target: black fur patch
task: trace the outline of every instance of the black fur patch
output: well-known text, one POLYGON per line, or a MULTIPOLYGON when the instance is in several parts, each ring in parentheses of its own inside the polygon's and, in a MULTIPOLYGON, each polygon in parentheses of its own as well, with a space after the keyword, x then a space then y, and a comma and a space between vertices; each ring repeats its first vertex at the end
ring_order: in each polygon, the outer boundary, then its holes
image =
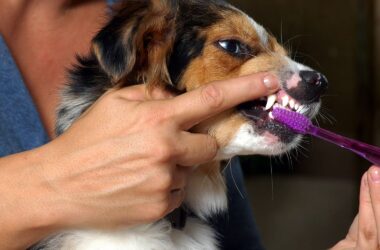
POLYGON ((178 84, 184 71, 185 71, 192 60, 201 55, 204 48, 206 37, 200 36, 200 31, 201 31, 211 26, 219 21, 223 18, 221 14, 222 11, 231 11, 225 1, 218 0, 206 1, 208 2, 197 0, 199 1, 180 1, 179 12, 177 19, 176 31, 177 33, 172 55, 171 56, 168 65, 169 72, 173 84, 176 85, 178 84))
POLYGON ((106 91, 111 86, 108 75, 100 68, 97 60, 94 56, 84 57, 77 56, 77 65, 75 65, 73 69, 69 70, 69 79, 68 83, 71 87, 67 93, 73 96, 78 97, 82 95, 87 91, 89 91, 93 93, 97 93, 96 96, 106 91), (99 84, 101 82, 104 84, 99 84))
POLYGON ((133 35, 135 34, 141 19, 141 14, 149 5, 149 1, 140 0, 142 1, 129 1, 132 2, 136 2, 136 4, 130 4, 128 9, 126 8, 123 9, 113 17, 109 23, 94 37, 93 42, 97 46, 102 57, 102 65, 109 75, 118 76, 122 75, 127 66, 128 52, 132 50, 133 42, 133 35), (128 39, 128 42, 124 42, 123 33, 127 24, 132 26, 128 39), (136 16, 136 19, 131 18, 136 16))

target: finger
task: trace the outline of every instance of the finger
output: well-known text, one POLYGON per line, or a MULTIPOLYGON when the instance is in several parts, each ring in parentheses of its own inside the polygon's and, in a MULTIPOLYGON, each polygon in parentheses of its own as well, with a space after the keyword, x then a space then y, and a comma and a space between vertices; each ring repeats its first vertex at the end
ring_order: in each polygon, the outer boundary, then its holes
POLYGON ((380 168, 375 166, 372 166, 368 171, 368 175, 369 193, 371 198, 373 211, 374 211, 374 217, 377 227, 378 225, 377 236, 378 242, 377 242, 380 246, 380 231, 379 233, 380 227, 380 168))
POLYGON ((213 82, 167 101, 167 105, 172 108, 177 121, 181 128, 187 130, 200 122, 222 111, 236 106, 241 103, 271 94, 278 89, 278 81, 276 77, 267 73, 261 73, 259 74, 245 76, 234 79, 213 82))
POLYGON ((358 227, 359 215, 356 215, 353 221, 353 222, 350 227, 346 238, 353 241, 357 242, 358 238, 358 227))
POLYGON ((173 97, 173 94, 160 88, 154 88, 150 90, 148 90, 147 86, 144 84, 138 84, 140 85, 135 85, 123 88, 119 90, 117 90, 119 95, 124 98, 131 101, 139 101, 156 100, 169 99, 173 97))
POLYGON ((358 215, 357 215, 354 220, 350 227, 349 231, 345 239, 344 239, 340 241, 333 247, 329 250, 340 250, 355 249, 356 245, 357 247, 358 229, 358 215))
POLYGON ((176 209, 176 208, 180 207, 183 202, 183 201, 185 197, 185 191, 186 190, 182 189, 175 190, 177 191, 171 193, 170 197, 170 201, 169 206, 167 213, 169 213, 176 209))
POLYGON ((173 182, 171 191, 175 191, 180 189, 184 189, 186 185, 189 173, 190 173, 190 169, 186 167, 178 166, 177 165, 173 178, 173 182))
POLYGON ((178 147, 182 147, 181 153, 177 160, 177 163, 183 166, 193 166, 205 163, 210 161, 214 159, 217 153, 218 147, 215 139, 209 135, 203 134, 197 134, 186 132, 182 132, 178 141, 182 144, 178 147))
POLYGON ((373 249, 377 249, 377 230, 374 211, 372 205, 373 200, 371 198, 369 188, 368 179, 368 175, 369 174, 365 173, 362 178, 360 190, 359 204, 358 227, 358 249, 366 249, 370 250, 373 249))

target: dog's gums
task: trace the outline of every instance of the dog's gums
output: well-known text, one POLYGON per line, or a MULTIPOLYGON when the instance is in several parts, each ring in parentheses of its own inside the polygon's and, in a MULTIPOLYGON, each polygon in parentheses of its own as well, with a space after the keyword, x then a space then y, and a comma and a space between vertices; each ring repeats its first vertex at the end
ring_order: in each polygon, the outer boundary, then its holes
POLYGON ((281 90, 276 93, 266 97, 239 105, 238 108, 243 115, 251 120, 260 130, 264 131, 266 130, 270 132, 265 135, 267 136, 271 135, 278 136, 280 140, 286 143, 290 143, 297 135, 291 130, 286 126, 282 124, 275 121, 272 112, 273 108, 279 107, 303 114, 305 115, 310 114, 312 118, 314 112, 310 112, 310 107, 305 104, 303 105, 299 102, 288 95, 284 90, 281 90))

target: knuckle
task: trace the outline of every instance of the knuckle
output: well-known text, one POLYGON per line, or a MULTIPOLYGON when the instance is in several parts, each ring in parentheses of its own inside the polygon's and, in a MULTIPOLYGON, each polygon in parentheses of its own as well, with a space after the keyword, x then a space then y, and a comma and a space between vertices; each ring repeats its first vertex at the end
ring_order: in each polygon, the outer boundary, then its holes
POLYGON ((151 124, 156 125, 160 125, 164 124, 168 121, 171 120, 171 116, 172 112, 170 109, 166 108, 166 106, 162 105, 156 105, 152 103, 152 105, 149 105, 144 111, 145 115, 151 124))
POLYGON ((205 148, 206 146, 206 151, 211 159, 214 158, 215 158, 216 155, 218 150, 218 145, 216 139, 210 136, 207 136, 206 139, 205 148))
POLYGON ((156 146, 154 150, 156 151, 155 154, 157 156, 157 160, 162 163, 167 163, 173 161, 183 153, 183 147, 181 147, 178 143, 176 138, 177 138, 174 133, 170 132, 166 129, 165 129, 157 131, 158 134, 155 143, 156 146))
POLYGON ((163 218, 169 212, 170 208, 170 204, 169 200, 165 200, 165 201, 160 202, 154 206, 156 207, 152 213, 153 217, 157 220, 163 218))
POLYGON ((169 143, 165 141, 165 142, 157 144, 157 150, 156 154, 158 161, 162 162, 166 162, 170 161, 173 157, 174 153, 174 149, 173 148, 169 143))
POLYGON ((212 83, 207 85, 202 89, 201 94, 202 102, 206 105, 212 108, 217 108, 221 106, 223 102, 223 95, 222 91, 214 84, 212 83))
POLYGON ((173 176, 169 173, 164 173, 166 174, 161 174, 157 182, 157 188, 158 192, 162 194, 162 199, 164 200, 166 199, 169 192, 170 192, 174 179, 173 181, 173 176))
POLYGON ((361 233, 363 236, 363 237, 366 241, 370 241, 376 239, 377 235, 376 231, 371 227, 367 226, 363 228, 362 227, 361 233))

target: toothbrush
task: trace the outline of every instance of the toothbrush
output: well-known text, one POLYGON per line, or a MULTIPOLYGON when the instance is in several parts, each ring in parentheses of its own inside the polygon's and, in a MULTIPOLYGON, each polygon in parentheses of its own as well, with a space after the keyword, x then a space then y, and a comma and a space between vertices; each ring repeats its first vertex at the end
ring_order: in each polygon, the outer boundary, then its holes
POLYGON ((287 126, 296 132, 302 134, 309 134, 317 137, 342 147, 351 151, 361 156, 376 165, 380 167, 380 148, 336 134, 327 130, 314 126, 310 120, 305 116, 299 113, 284 109, 280 108, 273 108, 272 114, 275 120, 287 126))

